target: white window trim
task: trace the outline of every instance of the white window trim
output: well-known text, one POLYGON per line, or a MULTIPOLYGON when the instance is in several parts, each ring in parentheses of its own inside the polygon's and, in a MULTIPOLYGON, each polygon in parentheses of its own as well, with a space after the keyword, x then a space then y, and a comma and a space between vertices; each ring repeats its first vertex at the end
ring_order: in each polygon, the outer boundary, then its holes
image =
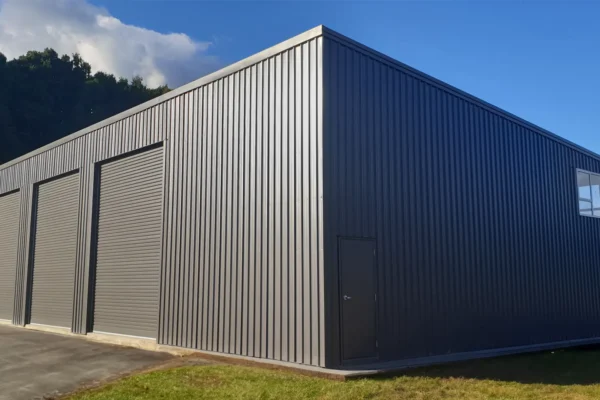
POLYGON ((579 215, 583 217, 594 218, 600 218, 600 215, 593 215, 594 208, 593 207, 593 196, 590 192, 591 198, 589 199, 582 198, 579 196, 578 173, 583 173, 600 177, 600 173, 590 171, 578 168, 576 168, 575 178, 577 198, 577 211, 579 215), (581 213, 579 206, 579 202, 585 202, 590 204, 590 208, 592 215, 581 213))

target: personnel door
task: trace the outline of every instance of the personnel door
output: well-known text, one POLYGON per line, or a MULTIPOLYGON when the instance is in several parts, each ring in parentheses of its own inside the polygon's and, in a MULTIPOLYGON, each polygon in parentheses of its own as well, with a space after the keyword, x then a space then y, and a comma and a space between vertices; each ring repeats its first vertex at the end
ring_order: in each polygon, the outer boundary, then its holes
POLYGON ((377 358, 376 300, 376 283, 375 278, 376 256, 376 242, 372 239, 339 238, 339 265, 341 280, 341 302, 342 358, 344 363, 361 360, 377 358))

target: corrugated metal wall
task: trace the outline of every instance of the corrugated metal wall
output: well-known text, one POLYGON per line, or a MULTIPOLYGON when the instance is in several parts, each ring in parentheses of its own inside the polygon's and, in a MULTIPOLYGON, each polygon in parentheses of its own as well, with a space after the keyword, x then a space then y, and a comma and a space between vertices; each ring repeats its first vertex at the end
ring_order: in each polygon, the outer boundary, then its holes
POLYGON ((321 38, 316 38, 177 98, 170 105, 170 129, 174 134, 170 142, 167 169, 165 238, 159 342, 178 346, 316 365, 324 365, 323 340, 324 336, 323 303, 322 203, 321 90, 321 38))
POLYGON ((331 34, 324 42, 324 119, 326 254, 328 294, 327 306, 329 365, 339 365, 338 289, 336 235, 376 237, 378 248, 378 314, 380 359, 393 360, 600 337, 600 219, 579 216, 574 168, 600 172, 600 161, 474 99, 331 34))
POLYGON ((316 365, 324 365, 323 265, 322 150, 322 68, 320 27, 256 56, 258 63, 243 62, 238 70, 137 113, 0 170, 0 194, 20 187, 22 199, 20 245, 14 324, 24 324, 28 276, 32 184, 76 169, 80 171, 80 222, 78 232, 72 331, 82 333, 88 330, 90 264, 93 229, 94 163, 163 141, 166 148, 165 175, 165 207, 162 257, 161 304, 159 318, 159 343, 316 365))
POLYGON ((0 170, 0 195, 19 188, 21 197, 13 324, 25 324, 30 271, 33 184, 79 169, 80 189, 72 331, 85 334, 88 327, 90 266, 94 228, 95 163, 164 141, 165 149, 165 195, 158 341, 165 344, 330 367, 339 364, 337 236, 376 237, 378 249, 378 301, 379 347, 383 361, 600 336, 599 220, 578 216, 574 168, 600 172, 600 160, 486 104, 331 33, 312 30, 299 40, 278 46, 253 61, 244 63, 204 84, 192 86, 117 121, 112 120, 81 136, 0 170))
MULTIPOLYGON (((33 185, 21 186, 20 195, 21 199, 19 213, 19 225, 18 248, 15 284, 13 313, 12 324, 21 325, 25 324, 27 300, 25 294, 29 279, 28 271, 30 248, 30 234, 33 185)), ((3 182, 0 178, 0 186, 3 182)))
POLYGON ((17 263, 17 277, 15 287, 15 300, 13 323, 19 325, 26 324, 27 290, 30 280, 29 268, 30 256, 31 219, 33 184, 78 169, 81 181, 79 201, 80 215, 77 237, 77 253, 75 271, 75 279, 72 330, 77 333, 86 333, 88 302, 89 257, 90 248, 93 183, 93 163, 113 157, 160 142, 166 137, 167 104, 163 103, 101 128, 0 170, 0 194, 19 188, 21 193, 21 207, 19 241, 19 253, 17 263))

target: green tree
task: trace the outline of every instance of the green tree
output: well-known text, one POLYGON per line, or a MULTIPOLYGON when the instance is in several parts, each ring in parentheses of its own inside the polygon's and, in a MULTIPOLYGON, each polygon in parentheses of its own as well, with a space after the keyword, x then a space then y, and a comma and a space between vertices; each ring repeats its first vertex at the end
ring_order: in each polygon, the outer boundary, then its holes
POLYGON ((0 165, 21 155, 153 98, 169 91, 167 85, 152 89, 148 88, 140 77, 134 77, 131 81, 102 72, 92 74, 90 65, 77 54, 60 56, 52 48, 42 51, 32 51, 9 62, 4 55, 0 52, 0 144, 0 165))

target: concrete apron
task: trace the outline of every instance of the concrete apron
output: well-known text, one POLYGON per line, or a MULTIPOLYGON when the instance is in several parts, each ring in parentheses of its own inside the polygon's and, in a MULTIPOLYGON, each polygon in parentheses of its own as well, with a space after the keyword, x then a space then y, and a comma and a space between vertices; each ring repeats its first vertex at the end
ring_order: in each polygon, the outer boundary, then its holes
POLYGON ((0 320, 0 325, 6 325, 21 329, 30 329, 55 333, 92 341, 167 353, 181 357, 186 356, 196 357, 207 360, 231 364, 244 365, 279 370, 284 370, 306 375, 341 381, 346 380, 376 376, 395 376, 400 375, 408 369, 469 360, 551 350, 558 348, 567 348, 600 343, 600 338, 585 339, 531 346, 526 346, 495 350, 488 350, 466 353, 460 353, 441 356, 382 362, 366 365, 356 366, 351 369, 331 369, 280 361, 191 349, 157 344, 155 339, 139 338, 114 334, 96 333, 89 333, 85 335, 71 333, 69 329, 40 325, 17 326, 6 320, 0 320))
POLYGON ((337 370, 274 360, 256 358, 244 356, 197 350, 157 344, 156 339, 141 338, 123 335, 91 332, 85 335, 72 333, 69 328, 56 327, 52 326, 33 324, 22 326, 14 325, 9 321, 0 320, 0 324, 9 326, 19 329, 25 329, 53 333, 96 342, 136 348, 152 351, 163 352, 182 357, 196 357, 208 360, 231 364, 294 372, 304 375, 341 381, 374 375, 382 372, 375 370, 362 371, 352 370, 337 370))

